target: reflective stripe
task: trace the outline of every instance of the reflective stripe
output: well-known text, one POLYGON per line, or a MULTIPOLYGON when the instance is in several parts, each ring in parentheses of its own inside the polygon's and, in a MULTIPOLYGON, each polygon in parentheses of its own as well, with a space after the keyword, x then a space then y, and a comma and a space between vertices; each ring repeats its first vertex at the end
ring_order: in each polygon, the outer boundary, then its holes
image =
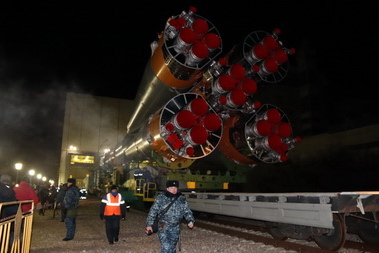
POLYGON ((121 215, 121 212, 120 205, 125 203, 125 202, 122 198, 121 194, 118 193, 116 196, 114 196, 110 193, 109 193, 106 195, 106 199, 103 199, 102 202, 106 204, 104 212, 104 215, 121 215))
POLYGON ((111 206, 120 206, 120 203, 109 203, 106 205, 111 206))

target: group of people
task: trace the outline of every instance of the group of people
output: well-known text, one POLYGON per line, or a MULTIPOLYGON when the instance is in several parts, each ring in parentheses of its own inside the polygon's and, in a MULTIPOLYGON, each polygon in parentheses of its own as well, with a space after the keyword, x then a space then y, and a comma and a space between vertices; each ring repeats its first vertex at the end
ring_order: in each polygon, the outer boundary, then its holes
MULTIPOLYGON (((161 244, 161 253, 175 253, 180 236, 180 223, 183 218, 188 222, 187 226, 192 229, 194 226, 195 219, 184 195, 178 190, 179 186, 179 182, 176 180, 168 180, 166 184, 166 190, 158 194, 147 216, 145 232, 148 236, 153 233, 153 228, 152 228, 155 218, 159 215, 158 237, 161 244)), ((100 205, 100 219, 105 220, 106 235, 110 245, 113 244, 119 240, 120 221, 125 218, 126 203, 122 195, 118 191, 118 187, 114 185, 110 188, 110 192, 103 196, 100 205)))
MULTIPOLYGON (((30 179, 24 176, 18 186, 12 188, 11 183, 12 183, 10 175, 2 175, 0 178, 0 203, 9 202, 14 202, 27 200, 31 200, 34 204, 34 209, 36 209, 38 203, 41 201, 41 205, 50 200, 51 195, 47 188, 43 187, 36 193, 35 189, 30 186, 30 179)), ((81 194, 79 189, 76 185, 76 180, 73 178, 69 178, 66 183, 54 197, 61 206, 61 221, 65 221, 66 231, 66 237, 62 240, 68 241, 73 239, 75 234, 77 207, 78 207, 81 194)), ((18 208, 18 204, 4 206, 1 211, 1 220, 13 217, 17 212, 18 208)), ((33 210, 31 203, 24 203, 20 205, 22 213, 32 212, 33 210)))
MULTIPOLYGON (((168 180, 166 184, 166 190, 158 194, 147 216, 145 232, 148 236, 153 233, 153 224, 156 217, 159 216, 158 237, 161 244, 161 253, 175 253, 178 242, 180 238, 180 224, 183 217, 187 222, 187 226, 192 229, 195 221, 193 214, 188 205, 186 198, 179 190, 179 182, 175 180, 168 180)), ((105 221, 105 227, 106 235, 109 245, 119 241, 120 221, 125 219, 127 202, 122 195, 118 192, 118 187, 114 184, 108 193, 103 196, 100 203, 100 219, 105 221)), ((63 185, 57 195, 57 201, 61 206, 61 221, 65 221, 66 234, 62 241, 69 241, 74 239, 76 230, 76 221, 77 211, 81 194, 79 189, 76 185, 76 179, 70 177, 65 185, 63 185)), ((0 182, 0 202, 8 202, 24 200, 33 200, 35 207, 40 200, 34 190, 29 184, 28 178, 23 178, 18 187, 12 189, 10 186, 11 181, 9 176, 2 175, 0 182)), ((18 211, 13 209, 11 205, 2 211, 2 218, 15 214, 18 211)), ((22 205, 22 211, 25 212, 31 211, 31 205, 22 205)))
MULTIPOLYGON (((0 202, 11 202, 29 200, 33 201, 35 208, 39 202, 39 199, 34 189, 30 185, 30 179, 27 177, 23 177, 17 188, 11 186, 12 181, 10 175, 2 175, 0 178, 0 202)), ((16 205, 11 205, 5 206, 2 213, 1 218, 6 218, 16 214, 17 213, 18 205, 14 204, 16 205)), ((21 208, 22 212, 28 212, 32 211, 32 203, 22 203, 21 208)))

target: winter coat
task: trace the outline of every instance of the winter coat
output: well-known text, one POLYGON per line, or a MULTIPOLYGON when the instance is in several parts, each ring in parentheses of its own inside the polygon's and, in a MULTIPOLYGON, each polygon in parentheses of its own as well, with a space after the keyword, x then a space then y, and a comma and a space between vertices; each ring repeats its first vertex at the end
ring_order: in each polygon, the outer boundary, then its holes
POLYGON ((41 203, 42 204, 43 204, 48 201, 49 194, 49 190, 44 186, 40 188, 37 194, 38 197, 41 203))
POLYGON ((76 185, 72 184, 67 189, 64 199, 64 207, 68 209, 78 207, 80 198, 80 191, 78 187, 76 185))
MULTIPOLYGON (((0 203, 9 202, 13 202, 17 201, 14 190, 9 186, 5 184, 0 182, 0 203)), ((16 214, 17 212, 18 205, 5 205, 2 207, 1 214, 1 219, 7 217, 11 216, 16 214)))
POLYGON ((66 189, 65 189, 62 187, 61 187, 58 192, 56 200, 58 204, 59 202, 63 208, 63 206, 64 198, 66 193, 66 189))
POLYGON ((150 209, 146 222, 146 226, 152 226, 155 218, 157 214, 158 214, 168 206, 175 198, 175 196, 178 196, 177 200, 176 200, 164 215, 160 218, 159 222, 165 223, 169 225, 178 225, 181 221, 183 217, 188 223, 195 221, 193 214, 188 205, 187 201, 185 197, 181 192, 177 192, 177 194, 173 194, 167 191, 165 191, 159 194, 158 194, 153 204, 150 209))
MULTIPOLYGON (((23 181, 21 181, 18 187, 14 187, 14 192, 15 190, 17 200, 22 201, 27 200, 31 200, 34 202, 34 206, 37 206, 38 202, 39 204, 39 199, 33 188, 27 182, 23 181)), ((31 204, 23 204, 22 207, 22 211, 25 212, 30 211, 32 207, 31 204)))

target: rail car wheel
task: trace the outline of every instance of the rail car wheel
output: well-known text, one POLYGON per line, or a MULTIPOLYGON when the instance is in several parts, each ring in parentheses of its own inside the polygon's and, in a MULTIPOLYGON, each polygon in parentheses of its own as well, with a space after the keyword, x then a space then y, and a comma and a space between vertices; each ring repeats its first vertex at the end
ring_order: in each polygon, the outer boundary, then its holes
POLYGON ((333 225, 334 229, 330 231, 331 232, 320 236, 314 236, 313 238, 316 243, 320 248, 334 251, 339 249, 344 245, 346 238, 346 226, 344 222, 344 220, 342 216, 338 214, 333 214, 333 225))
POLYGON ((372 221, 360 220, 359 223, 360 224, 359 229, 359 234, 358 232, 359 237, 365 242, 368 243, 379 244, 379 224, 377 224, 372 221))
POLYGON ((271 235, 274 239, 281 240, 286 240, 288 237, 285 236, 281 231, 279 227, 273 227, 269 229, 269 231, 271 235))

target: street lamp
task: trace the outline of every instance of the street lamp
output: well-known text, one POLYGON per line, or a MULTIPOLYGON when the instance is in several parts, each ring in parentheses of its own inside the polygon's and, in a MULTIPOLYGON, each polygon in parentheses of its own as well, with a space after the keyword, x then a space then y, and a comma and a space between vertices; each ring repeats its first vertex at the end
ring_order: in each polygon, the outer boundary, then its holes
POLYGON ((37 176, 37 179, 41 180, 42 176, 41 174, 37 174, 36 178, 37 176))
POLYGON ((16 184, 18 184, 18 174, 21 169, 22 169, 23 164, 21 163, 16 163, 15 166, 16 171, 17 169, 16 180, 16 184))
POLYGON ((30 181, 31 186, 32 184, 32 178, 35 174, 35 170, 34 169, 30 169, 32 170, 29 170, 29 175, 31 176, 30 181))

